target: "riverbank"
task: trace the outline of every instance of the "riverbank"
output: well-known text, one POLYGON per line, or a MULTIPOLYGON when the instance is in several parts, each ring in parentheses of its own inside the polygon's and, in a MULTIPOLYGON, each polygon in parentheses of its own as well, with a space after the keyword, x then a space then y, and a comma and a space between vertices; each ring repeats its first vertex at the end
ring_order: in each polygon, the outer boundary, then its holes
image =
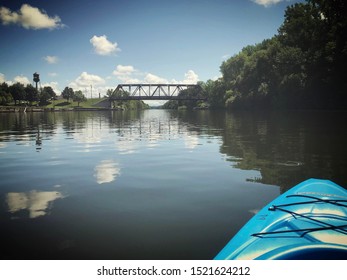
POLYGON ((77 107, 69 107, 65 108, 65 107, 60 108, 54 107, 56 108, 42 107, 30 107, 10 106, 3 106, 5 107, 0 107, 0 113, 8 113, 29 112, 51 112, 72 111, 117 111, 124 110, 121 108, 104 108, 98 107, 100 108, 77 107))
POLYGON ((104 99, 99 99, 95 98, 93 99, 89 99, 84 102, 80 102, 80 103, 72 101, 70 102, 62 100, 58 100, 50 103, 44 106, 39 106, 35 105, 29 106, 23 104, 21 105, 12 105, 0 106, 0 113, 23 112, 49 112, 72 111, 94 111, 117 110, 122 110, 124 109, 119 107, 115 108, 110 108, 108 100, 104 99))

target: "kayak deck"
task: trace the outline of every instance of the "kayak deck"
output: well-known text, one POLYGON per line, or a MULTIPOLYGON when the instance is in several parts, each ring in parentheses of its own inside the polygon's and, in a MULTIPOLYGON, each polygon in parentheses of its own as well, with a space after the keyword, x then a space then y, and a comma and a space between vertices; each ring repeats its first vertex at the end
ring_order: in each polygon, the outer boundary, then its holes
POLYGON ((299 184, 277 198, 265 207, 252 218, 234 237, 214 259, 347 259, 347 191, 339 186, 330 181, 325 180, 309 179, 299 184))

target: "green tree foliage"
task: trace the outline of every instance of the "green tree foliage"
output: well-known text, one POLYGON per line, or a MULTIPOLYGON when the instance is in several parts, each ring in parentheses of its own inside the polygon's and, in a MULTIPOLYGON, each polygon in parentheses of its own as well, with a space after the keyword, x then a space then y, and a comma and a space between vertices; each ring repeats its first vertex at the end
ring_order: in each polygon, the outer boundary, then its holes
POLYGON ((10 94, 9 87, 7 84, 8 83, 2 83, 0 86, 0 105, 6 105, 13 101, 12 95, 10 94))
POLYGON ((43 89, 43 91, 45 91, 49 97, 49 99, 51 99, 56 98, 56 94, 51 86, 45 86, 43 89))
POLYGON ((111 103, 111 107, 114 108, 123 108, 123 103, 126 101, 120 100, 115 100, 112 98, 124 98, 128 96, 129 94, 126 92, 122 90, 118 90, 108 89, 106 95, 109 99, 111 103))
POLYGON ((285 21, 279 30, 279 37, 282 44, 297 48, 303 53, 302 66, 305 70, 306 80, 307 99, 314 102, 315 107, 345 107, 347 103, 346 93, 347 85, 345 71, 345 66, 347 62, 347 35, 346 2, 342 0, 310 0, 305 4, 298 4, 288 7, 285 16, 285 21))
POLYGON ((171 101, 167 101, 162 107, 164 109, 177 109, 179 105, 178 101, 176 100, 169 100, 171 101))
POLYGON ((201 81, 200 83, 199 81, 198 86, 190 87, 179 92, 178 97, 182 98, 182 100, 171 100, 165 103, 163 106, 164 109, 177 109, 178 107, 182 107, 190 109, 195 107, 199 107, 200 104, 203 102, 195 97, 201 97, 206 98, 207 94, 205 90, 203 89, 204 85, 201 81))
POLYGON ((226 83, 221 79, 219 79, 215 81, 209 80, 204 84, 203 83, 203 87, 206 93, 209 102, 211 106, 211 108, 223 108, 227 97, 225 93, 226 93, 226 83))
POLYGON ((220 68, 223 77, 215 81, 208 81, 205 85, 211 107, 244 108, 252 109, 279 108, 297 109, 301 108, 326 109, 347 108, 347 81, 344 68, 347 64, 347 31, 346 2, 342 0, 307 0, 306 3, 298 3, 290 6, 286 9, 284 21, 280 27, 276 36, 253 46, 248 46, 222 64, 220 68))
POLYGON ((44 87, 39 93, 36 88, 29 84, 25 86, 20 83, 16 83, 10 86, 6 83, 2 83, 0 86, 0 105, 7 105, 10 103, 15 102, 15 106, 17 103, 17 101, 24 101, 29 102, 31 106, 33 102, 40 101, 40 104, 46 104, 48 100, 56 97, 56 94, 53 89, 49 86, 44 87))
POLYGON ((52 88, 53 87, 47 86, 45 86, 42 90, 40 94, 39 95, 40 104, 43 105, 47 104, 49 101, 55 98, 56 98, 56 94, 52 88))
POLYGON ((72 88, 66 87, 65 87, 62 93, 62 97, 67 100, 68 103, 69 101, 69 100, 73 98, 74 94, 74 90, 72 88))
POLYGON ((12 85, 9 87, 10 94, 11 92, 12 97, 15 102, 16 105, 17 103, 17 101, 21 101, 26 100, 26 94, 25 89, 23 84, 19 83, 16 83, 12 85))
POLYGON ((73 97, 73 101, 78 102, 78 107, 80 103, 86 101, 86 97, 84 95, 81 90, 79 90, 75 92, 73 97))
POLYGON ((117 108, 123 110, 139 110, 149 108, 149 105, 140 100, 126 100, 126 99, 129 95, 129 93, 125 91, 121 90, 116 90, 108 89, 106 95, 106 97, 110 100, 112 109, 113 108, 117 108), (119 98, 122 100, 115 100, 111 98, 119 98), (126 98, 123 101, 122 98, 126 98))
POLYGON ((38 93, 35 87, 34 88, 31 84, 27 84, 29 85, 26 85, 25 90, 26 96, 26 100, 29 101, 30 104, 33 104, 31 103, 38 100, 38 93))
POLYGON ((189 109, 191 109, 198 106, 198 105, 200 101, 195 99, 197 97, 203 96, 203 91, 201 87, 188 87, 187 89, 180 91, 179 95, 177 95, 181 98, 185 99, 187 100, 182 100, 178 101, 178 106, 184 106, 189 109))

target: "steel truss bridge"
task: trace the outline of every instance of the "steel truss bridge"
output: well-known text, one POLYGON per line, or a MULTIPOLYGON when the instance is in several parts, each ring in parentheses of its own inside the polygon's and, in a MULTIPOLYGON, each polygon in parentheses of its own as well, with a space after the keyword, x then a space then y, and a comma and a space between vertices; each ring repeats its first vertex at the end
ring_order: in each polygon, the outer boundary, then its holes
POLYGON ((202 100, 206 99, 202 94, 203 90, 200 85, 194 84, 119 84, 113 92, 111 97, 108 98, 111 100, 202 100), (180 95, 180 91, 190 88, 196 89, 196 95, 180 95))

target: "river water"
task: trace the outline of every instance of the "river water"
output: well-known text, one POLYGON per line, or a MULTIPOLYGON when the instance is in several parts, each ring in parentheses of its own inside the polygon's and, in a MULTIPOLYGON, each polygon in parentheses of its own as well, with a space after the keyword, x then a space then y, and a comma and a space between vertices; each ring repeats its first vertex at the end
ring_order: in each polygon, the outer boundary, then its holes
POLYGON ((292 186, 308 178, 322 178, 329 179, 343 186, 347 186, 347 114, 339 112, 232 113, 221 111, 182 111, 146 110, 145 111, 113 112, 5 113, 0 114, 0 207, 1 243, 0 255, 2 259, 212 259, 247 220, 266 204, 292 186))

